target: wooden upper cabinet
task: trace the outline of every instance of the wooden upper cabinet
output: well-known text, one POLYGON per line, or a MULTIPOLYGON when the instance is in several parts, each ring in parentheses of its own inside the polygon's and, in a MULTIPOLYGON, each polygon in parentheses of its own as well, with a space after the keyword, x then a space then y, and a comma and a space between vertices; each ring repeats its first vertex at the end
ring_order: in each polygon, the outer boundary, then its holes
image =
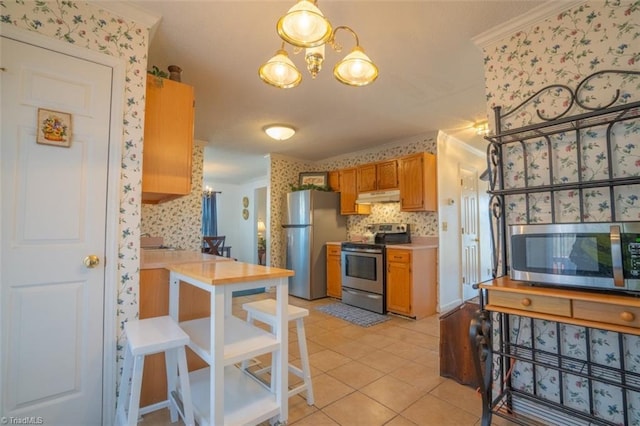
POLYGON ((377 190, 376 166, 374 162, 369 164, 358 166, 357 170, 358 178, 358 184, 357 193, 373 191, 377 190))
POLYGON ((337 170, 333 171, 328 172, 328 185, 331 190, 332 191, 336 192, 340 192, 340 172, 337 170))
POLYGON ((401 202, 401 211, 437 211, 437 179, 436 156, 429 153, 419 153, 400 158, 399 163, 399 182, 401 202))
POLYGON ((143 155, 142 198, 143 203, 155 204, 189 194, 191 191, 194 119, 194 91, 193 87, 179 82, 148 75, 146 93, 145 121, 143 155))
POLYGON ((397 160, 391 160, 376 164, 377 184, 377 190, 397 189, 399 185, 398 178, 398 164, 397 160))
POLYGON ((398 188, 398 164, 396 160, 383 161, 385 162, 366 164, 358 167, 358 192, 369 192, 379 190, 395 189, 398 188))
POLYGON ((357 196, 357 168, 341 169, 340 172, 340 197, 341 215, 361 214, 370 214, 371 210, 371 205, 360 205, 355 203, 357 196))

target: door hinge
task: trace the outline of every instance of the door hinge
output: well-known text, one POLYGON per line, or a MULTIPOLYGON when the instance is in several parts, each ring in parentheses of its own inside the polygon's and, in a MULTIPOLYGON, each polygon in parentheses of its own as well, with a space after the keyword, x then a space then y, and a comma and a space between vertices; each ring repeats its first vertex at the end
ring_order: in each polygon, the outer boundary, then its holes
POLYGON ((466 281, 465 277, 463 275, 462 280, 463 285, 466 281))

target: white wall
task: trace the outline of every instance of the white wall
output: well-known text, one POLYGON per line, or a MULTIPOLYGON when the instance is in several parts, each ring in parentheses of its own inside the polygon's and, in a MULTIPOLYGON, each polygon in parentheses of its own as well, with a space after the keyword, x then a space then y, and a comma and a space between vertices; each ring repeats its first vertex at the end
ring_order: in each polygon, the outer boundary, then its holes
MULTIPOLYGON (((208 186, 215 191, 221 191, 217 194, 218 234, 226 236, 225 245, 232 247, 231 256, 243 262, 254 263, 257 259, 256 245, 257 241, 256 224, 257 223, 255 190, 267 186, 267 176, 240 185, 210 181, 204 181, 204 187, 208 186), (242 216, 243 206, 242 199, 246 196, 249 200, 249 218, 245 221, 242 216)), ((269 218, 264 218, 266 222, 269 218)))
MULTIPOLYGON (((468 169, 477 171, 479 177, 486 168, 486 154, 473 148, 459 140, 439 131, 437 142, 438 164, 439 231, 439 312, 445 312, 463 303, 461 271, 460 202, 460 184, 459 171, 462 166, 468 169), (451 205, 446 201, 452 198, 456 202, 451 205), (443 222, 447 222, 447 230, 443 230, 443 222)), ((480 238, 479 248, 480 252, 481 281, 491 278, 487 271, 491 269, 490 238, 488 216, 488 205, 487 182, 479 181, 478 201, 480 210, 480 238)))

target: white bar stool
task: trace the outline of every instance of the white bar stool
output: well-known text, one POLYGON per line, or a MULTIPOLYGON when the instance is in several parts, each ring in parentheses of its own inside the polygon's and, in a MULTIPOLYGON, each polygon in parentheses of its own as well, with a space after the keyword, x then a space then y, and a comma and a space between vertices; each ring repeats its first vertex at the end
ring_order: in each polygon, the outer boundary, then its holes
POLYGON ((161 352, 165 353, 168 392, 167 401, 160 408, 169 406, 172 422, 178 421, 178 411, 187 426, 195 425, 186 358, 185 347, 189 342, 189 337, 170 316, 162 316, 126 322, 124 327, 127 338, 124 363, 117 404, 116 425, 122 425, 135 426, 138 421, 141 384, 145 356, 161 352), (177 397, 177 387, 175 369, 177 364, 179 374, 181 401, 177 397))
MULTIPOLYGON (((309 311, 307 309, 291 305, 287 305, 287 317, 288 321, 296 321, 298 340, 302 369, 299 368, 289 363, 289 371, 303 379, 303 384, 289 390, 289 397, 297 394, 305 390, 307 391, 306 398, 308 405, 313 405, 314 399, 309 362, 303 318, 309 315, 309 311)), ((271 326, 272 332, 275 325, 276 315, 276 300, 272 299, 265 299, 259 301, 249 302, 242 305, 243 309, 247 311, 247 322, 252 323, 256 320, 263 322, 271 326)), ((260 370, 259 373, 265 372, 273 369, 273 367, 260 370)), ((245 370, 248 365, 244 361, 242 366, 245 370)), ((274 389, 274 381, 271 381, 271 388, 274 389)))

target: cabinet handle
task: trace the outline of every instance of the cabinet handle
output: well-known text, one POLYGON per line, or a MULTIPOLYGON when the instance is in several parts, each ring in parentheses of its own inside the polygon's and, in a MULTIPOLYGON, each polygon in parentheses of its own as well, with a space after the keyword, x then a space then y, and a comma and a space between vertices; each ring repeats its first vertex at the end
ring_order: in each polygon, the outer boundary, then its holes
POLYGON ((631 322, 634 321, 635 317, 635 315, 631 312, 627 311, 623 311, 620 315, 620 317, 623 321, 627 322, 631 322))
POLYGON ((532 302, 531 303, 531 299, 527 298, 523 298, 521 301, 521 304, 526 307, 530 306, 532 302))

